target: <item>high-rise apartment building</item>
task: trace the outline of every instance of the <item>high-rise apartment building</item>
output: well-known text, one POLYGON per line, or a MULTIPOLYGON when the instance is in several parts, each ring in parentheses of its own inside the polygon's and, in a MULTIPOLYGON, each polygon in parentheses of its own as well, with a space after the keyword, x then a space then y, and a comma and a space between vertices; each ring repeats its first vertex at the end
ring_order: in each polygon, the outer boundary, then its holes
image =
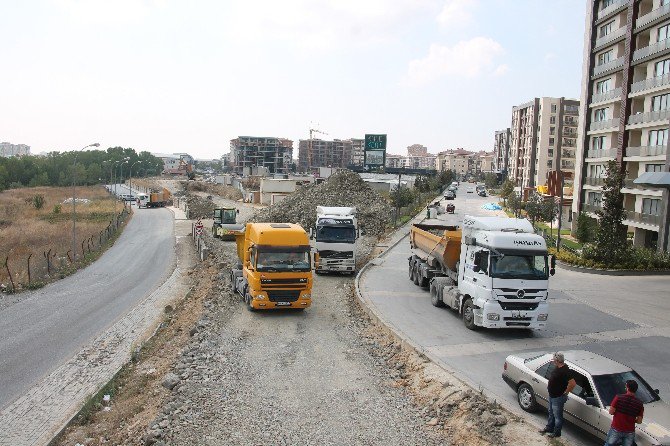
POLYGON ((299 140, 299 149, 298 162, 301 170, 306 170, 313 167, 336 167, 345 168, 351 163, 352 157, 352 140, 342 140, 336 139, 332 141, 328 141, 314 138, 316 139, 299 140))
POLYGON ((510 147, 508 163, 508 178, 522 188, 533 187, 546 184, 551 170, 561 170, 567 183, 572 183, 575 166, 575 151, 577 143, 577 131, 579 111, 579 101, 562 98, 543 97, 534 99, 526 103, 513 107, 512 118, 510 147))
POLYGON ((410 156, 424 157, 429 155, 427 147, 420 144, 414 144, 412 145, 407 147, 407 151, 409 157, 410 156))
POLYGON ((493 167, 496 172, 501 173, 507 172, 508 168, 509 155, 511 132, 510 128, 498 131, 495 131, 494 154, 493 167))
POLYGON ((351 159, 350 163, 355 166, 363 166, 364 162, 364 153, 365 143, 364 139, 352 138, 351 140, 352 148, 351 155, 351 159))
POLYGON ((670 168, 668 153, 668 130, 670 123, 670 0, 587 0, 587 8, 584 59, 582 82, 581 110, 576 173, 576 190, 580 192, 573 202, 573 213, 586 212, 592 214, 602 207, 602 187, 605 164, 614 159, 626 174, 623 191, 626 216, 624 222, 634 234, 633 244, 668 251, 669 214, 667 189, 635 184, 634 180, 648 172, 668 172, 670 168))
POLYGON ((262 167, 266 167, 270 173, 288 173, 292 163, 293 145, 293 141, 285 138, 245 136, 241 136, 231 141, 230 164, 234 171, 239 173, 243 173, 245 168, 262 167))
POLYGON ((0 142, 0 157, 8 157, 19 156, 30 155, 30 146, 23 144, 14 144, 7 142, 0 142))

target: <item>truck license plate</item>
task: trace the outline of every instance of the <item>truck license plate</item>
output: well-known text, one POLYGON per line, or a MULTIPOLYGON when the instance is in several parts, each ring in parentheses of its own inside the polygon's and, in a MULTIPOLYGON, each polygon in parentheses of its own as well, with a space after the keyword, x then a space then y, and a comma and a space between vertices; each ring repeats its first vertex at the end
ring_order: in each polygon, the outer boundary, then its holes
POLYGON ((289 306, 292 304, 289 302, 276 302, 276 305, 279 306, 289 306))

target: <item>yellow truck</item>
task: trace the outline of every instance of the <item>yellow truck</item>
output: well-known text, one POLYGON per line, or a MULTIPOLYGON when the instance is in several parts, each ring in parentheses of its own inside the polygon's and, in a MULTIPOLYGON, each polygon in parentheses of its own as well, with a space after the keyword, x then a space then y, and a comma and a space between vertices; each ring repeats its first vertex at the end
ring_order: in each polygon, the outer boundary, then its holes
POLYGON ((243 231, 236 233, 236 245, 239 262, 231 271, 230 275, 232 291, 241 295, 250 311, 261 309, 293 308, 304 309, 310 307, 313 280, 311 248, 308 235, 300 225, 284 223, 247 223, 243 231))

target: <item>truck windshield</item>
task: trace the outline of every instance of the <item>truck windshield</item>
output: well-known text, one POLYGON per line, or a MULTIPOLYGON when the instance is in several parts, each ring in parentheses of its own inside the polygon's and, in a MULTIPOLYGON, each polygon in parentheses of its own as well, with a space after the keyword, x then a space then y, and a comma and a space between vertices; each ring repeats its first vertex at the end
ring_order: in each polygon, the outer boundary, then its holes
POLYGON ((343 243, 354 243, 356 235, 355 230, 353 226, 317 226, 316 241, 320 242, 343 243))
POLYGON ((257 256, 256 267, 258 271, 310 271, 311 266, 309 252, 289 251, 274 251, 266 252, 260 251, 257 256))
POLYGON ((548 265, 546 256, 537 256, 505 255, 501 257, 497 256, 491 256, 491 276, 495 278, 520 279, 531 279, 544 280, 548 279, 548 265))

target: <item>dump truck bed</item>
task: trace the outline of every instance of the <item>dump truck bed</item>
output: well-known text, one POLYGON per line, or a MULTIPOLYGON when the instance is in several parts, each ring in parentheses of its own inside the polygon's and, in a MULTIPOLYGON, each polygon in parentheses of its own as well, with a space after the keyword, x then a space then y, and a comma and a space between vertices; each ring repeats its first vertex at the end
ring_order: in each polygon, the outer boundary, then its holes
POLYGON ((456 266, 460 257, 462 230, 457 226, 426 224, 412 224, 410 231, 410 245, 415 255, 430 263, 434 260, 445 270, 456 271, 456 266))

